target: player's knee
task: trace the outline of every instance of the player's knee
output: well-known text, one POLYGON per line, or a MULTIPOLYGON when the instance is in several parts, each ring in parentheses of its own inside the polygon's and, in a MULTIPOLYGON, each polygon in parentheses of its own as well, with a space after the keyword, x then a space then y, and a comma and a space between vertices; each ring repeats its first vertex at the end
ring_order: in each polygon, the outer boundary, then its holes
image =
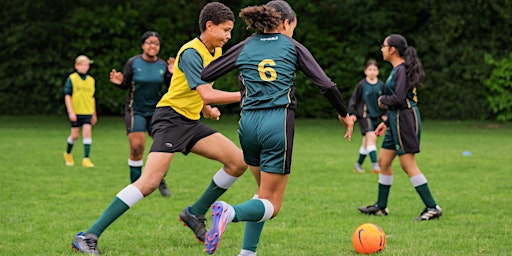
POLYGON ((138 159, 139 158, 143 155, 144 150, 144 146, 145 145, 136 143, 131 145, 130 152, 132 156, 138 159))

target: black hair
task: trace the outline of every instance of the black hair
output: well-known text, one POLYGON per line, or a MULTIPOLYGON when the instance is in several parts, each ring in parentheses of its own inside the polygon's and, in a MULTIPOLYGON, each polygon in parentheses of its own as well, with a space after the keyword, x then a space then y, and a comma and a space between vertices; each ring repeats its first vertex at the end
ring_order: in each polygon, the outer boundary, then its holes
POLYGON ((378 62, 374 59, 370 59, 366 62, 365 67, 365 69, 372 65, 376 65, 374 66, 378 67, 378 62))
POLYGON ((153 36, 157 37, 160 42, 161 42, 161 40, 160 36, 157 32, 153 31, 146 31, 141 37, 141 44, 145 44, 144 43, 149 37, 153 36))
POLYGON ((419 88, 423 86, 423 80, 425 76, 421 61, 417 55, 417 52, 415 48, 411 46, 409 46, 405 37, 399 34, 392 34, 388 36, 388 45, 396 48, 399 54, 404 60, 404 62, 406 69, 407 82, 409 87, 415 87, 419 88))
POLYGON ((212 2, 205 5, 201 11, 199 17, 199 22, 200 32, 203 32, 206 28, 206 23, 209 21, 213 22, 213 24, 218 25, 227 21, 235 21, 234 15, 230 8, 225 5, 219 2, 212 2))
POLYGON ((286 1, 280 0, 274 0, 269 2, 265 5, 274 8, 281 16, 281 21, 286 21, 284 20, 288 19, 290 23, 296 20, 296 14, 292 8, 286 1))

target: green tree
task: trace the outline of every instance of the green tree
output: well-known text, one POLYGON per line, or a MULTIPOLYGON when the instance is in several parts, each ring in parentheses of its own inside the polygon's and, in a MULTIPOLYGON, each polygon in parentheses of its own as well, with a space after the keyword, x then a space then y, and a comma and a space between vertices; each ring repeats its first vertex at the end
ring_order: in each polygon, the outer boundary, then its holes
POLYGON ((510 53, 508 58, 504 58, 498 61, 494 59, 489 55, 485 56, 486 63, 494 67, 495 67, 489 77, 485 80, 485 84, 489 91, 486 99, 489 103, 492 111, 495 114, 498 121, 512 121, 512 53, 510 53))

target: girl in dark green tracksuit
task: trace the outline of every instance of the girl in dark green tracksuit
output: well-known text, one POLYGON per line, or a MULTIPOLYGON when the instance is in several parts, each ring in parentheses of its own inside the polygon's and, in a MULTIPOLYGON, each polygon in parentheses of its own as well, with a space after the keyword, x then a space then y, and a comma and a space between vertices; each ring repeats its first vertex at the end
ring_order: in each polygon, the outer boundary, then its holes
POLYGON ((376 143, 377 137, 374 132, 380 121, 382 110, 379 108, 377 100, 382 93, 384 84, 378 77, 379 71, 378 66, 376 61, 372 59, 367 62, 364 71, 366 77, 361 80, 356 86, 350 100, 349 107, 349 111, 357 120, 363 138, 361 146, 359 150, 359 156, 354 168, 354 172, 364 173, 365 172, 362 165, 367 155, 369 155, 371 160, 372 166, 371 173, 378 173, 380 168, 377 162, 377 152, 376 143))
POLYGON ((398 154, 402 169, 406 172, 425 205, 425 210, 414 220, 427 220, 439 218, 442 214, 441 208, 436 203, 432 196, 425 177, 417 166, 415 159, 415 154, 420 152, 421 119, 417 105, 417 88, 421 87, 423 83, 424 73, 421 62, 414 48, 408 45, 407 40, 401 35, 391 33, 384 41, 381 47, 383 59, 391 63, 393 68, 386 82, 384 94, 378 98, 379 107, 387 109, 388 120, 384 123, 379 124, 375 132, 379 136, 386 131, 378 161, 381 169, 379 176, 378 197, 377 204, 358 208, 363 213, 377 215, 388 215, 387 204, 389 192, 393 181, 393 175, 391 166, 394 159, 398 154))

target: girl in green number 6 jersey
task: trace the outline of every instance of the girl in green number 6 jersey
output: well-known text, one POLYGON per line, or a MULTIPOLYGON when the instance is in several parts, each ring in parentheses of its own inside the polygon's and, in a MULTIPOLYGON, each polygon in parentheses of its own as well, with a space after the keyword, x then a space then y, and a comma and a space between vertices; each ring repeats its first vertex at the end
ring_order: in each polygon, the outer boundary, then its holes
POLYGON ((344 137, 350 140, 353 127, 353 120, 348 114, 340 92, 336 86, 325 73, 307 49, 291 37, 297 24, 296 14, 286 1, 271 1, 265 5, 248 7, 241 10, 239 16, 245 19, 249 29, 257 29, 258 33, 254 34, 235 46, 204 69, 201 78, 206 81, 212 81, 236 68, 239 70, 242 88, 242 110, 239 125, 239 138, 244 154, 244 159, 255 176, 259 187, 257 194, 254 198, 238 205, 230 205, 225 202, 217 201, 212 206, 212 224, 206 236, 205 246, 208 254, 215 253, 227 223, 246 221, 246 226, 242 248, 240 255, 254 255, 264 223, 277 215, 281 207, 287 182, 291 169, 291 162, 294 134, 294 115, 296 104, 294 80, 296 71, 300 70, 318 86, 321 92, 338 112, 338 117, 347 129, 344 137))

